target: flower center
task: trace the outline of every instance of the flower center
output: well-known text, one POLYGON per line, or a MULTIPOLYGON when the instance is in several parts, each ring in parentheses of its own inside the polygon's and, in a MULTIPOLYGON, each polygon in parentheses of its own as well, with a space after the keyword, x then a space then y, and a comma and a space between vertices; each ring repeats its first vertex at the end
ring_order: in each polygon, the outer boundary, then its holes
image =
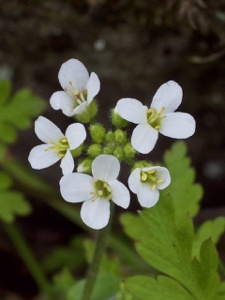
POLYGON ((165 109, 163 106, 159 112, 155 109, 152 108, 148 109, 147 114, 147 118, 148 124, 154 128, 154 129, 159 130, 161 126, 161 120, 166 117, 163 113, 165 109))
POLYGON ((51 146, 45 149, 45 151, 47 151, 51 149, 52 150, 57 153, 57 155, 61 158, 63 158, 65 155, 69 146, 67 138, 65 138, 65 137, 61 139, 57 142, 50 141, 49 143, 53 146, 51 146))
POLYGON ((110 200, 112 199, 112 195, 111 194, 112 190, 108 183, 100 180, 96 180, 94 184, 95 190, 94 197, 93 196, 92 201, 95 201, 98 197, 110 200))
POLYGON ((157 187, 157 185, 163 182, 163 179, 159 179, 157 176, 157 174, 156 170, 152 169, 148 171, 141 171, 141 182, 150 184, 152 188, 152 190, 155 190, 157 187))
POLYGON ((87 90, 85 89, 81 92, 80 92, 76 89, 71 81, 69 81, 70 87, 71 85, 71 90, 69 90, 66 88, 65 87, 65 91, 71 95, 74 99, 76 104, 75 107, 76 107, 85 102, 86 100, 87 102, 87 90))

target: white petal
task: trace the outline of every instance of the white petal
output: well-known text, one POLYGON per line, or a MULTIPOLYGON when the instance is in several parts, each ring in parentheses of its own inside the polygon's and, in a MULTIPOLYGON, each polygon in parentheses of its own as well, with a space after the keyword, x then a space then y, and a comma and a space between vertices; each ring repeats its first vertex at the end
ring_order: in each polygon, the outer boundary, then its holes
POLYGON ((157 189, 161 190, 162 189, 163 189, 170 185, 171 181, 171 178, 170 173, 168 169, 163 167, 155 167, 155 169, 157 172, 157 178, 159 179, 163 179, 163 182, 158 184, 157 185, 157 189))
POLYGON ((73 172, 74 166, 74 160, 71 154, 69 149, 68 149, 65 156, 63 157, 65 158, 62 158, 60 166, 62 169, 63 176, 64 175, 69 174, 73 172))
POLYGON ((69 125, 66 131, 65 135, 68 140, 69 146, 69 147, 71 150, 75 149, 81 145, 85 139, 86 137, 86 131, 84 125, 79 123, 75 123, 70 125, 69 125))
POLYGON ((49 167, 50 166, 57 162, 60 158, 55 152, 50 149, 51 150, 46 151, 46 147, 47 148, 52 145, 47 144, 43 144, 35 147, 31 150, 29 155, 28 160, 30 163, 33 169, 37 169, 38 170, 49 167))
POLYGON ((150 152, 154 147, 158 138, 158 131, 156 130, 148 124, 140 124, 138 125, 137 125, 132 134, 131 141, 132 147, 142 154, 146 154, 150 152))
POLYGON ((195 131, 196 125, 194 118, 189 114, 185 113, 177 112, 174 113, 166 114, 166 118, 163 119, 161 123, 161 127, 159 131, 164 135, 172 138, 183 139, 187 138, 193 135, 195 131))
POLYGON ((62 110, 63 114, 64 114, 69 117, 73 116, 74 115, 75 101, 70 95, 63 91, 58 91, 53 94, 50 99, 50 104, 54 110, 62 110))
POLYGON ((142 169, 143 171, 156 170, 156 173, 157 179, 161 179, 164 181, 161 183, 157 184, 157 189, 163 189, 167 187, 171 182, 171 177, 169 172, 167 168, 158 166, 153 166, 151 167, 146 167, 142 169))
POLYGON ((74 88, 75 88, 80 92, 82 92, 86 87, 87 81, 88 83, 89 76, 88 72, 85 66, 79 60, 75 59, 71 59, 64 63, 63 63, 59 71, 58 78, 59 76, 59 81, 63 89, 65 89, 71 91, 73 90, 70 83, 71 82, 74 88))
POLYGON ((45 143, 49 143, 51 141, 57 142, 58 141, 64 137, 64 136, 60 129, 52 122, 46 118, 41 116, 35 121, 35 132, 38 137, 41 141, 45 143))
POLYGON ((109 221, 110 215, 110 201, 106 199, 100 198, 99 198, 94 201, 89 200, 84 202, 81 209, 81 217, 84 223, 88 226, 94 229, 101 229, 107 225, 109 221))
POLYGON ((86 174, 76 173, 72 173, 66 175, 62 177, 59 184, 60 184, 60 191, 63 198, 68 202, 81 202, 92 198, 93 197, 94 185, 94 181, 92 176, 86 174))
POLYGON ((122 183, 117 180, 114 180, 109 182, 109 185, 112 189, 112 201, 116 204, 124 208, 126 208, 129 206, 130 200, 130 194, 126 186, 122 183))
POLYGON ((87 101, 86 101, 82 103, 75 108, 73 112, 75 116, 76 115, 80 115, 85 113, 85 110, 87 110, 87 101))
POLYGON ((90 104, 90 103, 93 99, 98 93, 100 89, 100 82, 98 76, 93 72, 92 72, 89 79, 87 83, 87 103, 90 104))
POLYGON ((151 108, 155 108, 159 112, 163 106, 165 109, 164 113, 174 112, 172 111, 176 110, 181 103, 183 95, 183 92, 181 87, 176 82, 172 81, 169 81, 160 86, 153 98, 152 105, 151 103, 151 108))
POLYGON ((142 184, 140 180, 141 180, 140 171, 142 170, 139 168, 135 168, 137 169, 133 170, 128 179, 128 185, 130 189, 133 193, 137 194, 137 193, 139 189, 142 184))
POLYGON ((95 158, 92 164, 92 173, 95 179, 98 179, 103 181, 108 182, 117 178, 119 174, 120 169, 120 165, 119 161, 116 157, 111 155, 107 155, 103 154, 104 155, 99 155, 99 156, 95 158))
POLYGON ((157 189, 153 190, 149 184, 142 184, 142 186, 139 190, 137 194, 138 200, 141 205, 142 206, 148 208, 149 208, 155 205, 157 202, 159 198, 159 192, 157 189))
POLYGON ((147 121, 147 110, 148 110, 147 106, 144 106, 139 100, 131 98, 124 98, 122 99, 121 99, 117 102, 116 109, 119 115, 124 119, 135 124, 146 123, 147 121))

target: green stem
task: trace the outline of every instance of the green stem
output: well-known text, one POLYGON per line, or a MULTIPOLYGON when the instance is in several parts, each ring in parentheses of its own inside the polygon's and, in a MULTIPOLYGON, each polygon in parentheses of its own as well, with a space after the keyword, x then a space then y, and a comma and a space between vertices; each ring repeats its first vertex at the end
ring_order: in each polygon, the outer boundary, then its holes
POLYGON ((52 295, 49 283, 47 281, 40 267, 40 265, 36 260, 29 246, 19 229, 13 224, 9 224, 4 223, 4 227, 8 235, 13 243, 19 254, 22 259, 27 267, 30 273, 33 277, 36 283, 40 290, 41 291, 45 294, 49 296, 49 299, 51 299, 52 295))
POLYGON ((98 233, 95 250, 94 253, 91 264, 90 265, 88 270, 84 288, 83 293, 81 300, 90 300, 95 284, 100 266, 103 255, 105 251, 106 246, 108 237, 109 235, 112 216, 113 204, 111 206, 111 218, 108 225, 104 228, 99 231, 98 233))

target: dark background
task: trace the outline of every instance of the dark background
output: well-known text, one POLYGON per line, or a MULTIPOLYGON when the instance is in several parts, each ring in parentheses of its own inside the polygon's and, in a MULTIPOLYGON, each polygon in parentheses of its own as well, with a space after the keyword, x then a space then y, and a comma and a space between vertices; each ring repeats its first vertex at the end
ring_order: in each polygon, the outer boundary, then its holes
MULTIPOLYGON (((189 154, 196 169, 197 181, 203 185, 204 195, 201 212, 196 221, 197 222, 220 215, 225 215, 224 195, 225 191, 225 33, 225 1, 205 0, 156 0, 152 1, 140 0, 108 0, 32 1, 0 0, 0 78, 11 78, 14 90, 23 87, 29 87, 35 93, 48 101, 53 92, 61 89, 57 76, 61 64, 72 57, 82 61, 89 71, 97 72, 101 82, 101 89, 98 97, 100 109, 99 116, 103 122, 110 106, 112 108, 121 97, 133 97, 149 105, 156 90, 161 84, 171 79, 177 81, 183 88, 184 96, 180 111, 190 112, 197 121, 197 129, 195 135, 187 140, 189 154)), ((64 242, 75 230, 65 220, 61 220, 58 215, 36 203, 38 213, 34 210, 32 217, 27 219, 27 234, 35 245, 64 242), (33 230, 38 230, 37 240, 31 238, 33 230), (48 221, 43 220, 43 215, 48 214, 48 221)), ((16 299, 15 293, 10 297, 5 291, 20 293, 24 299, 30 299, 35 291, 32 280, 30 284, 30 294, 24 291, 29 279, 26 271, 21 275, 21 264, 6 241, 6 237, 3 232, 0 243, 8 269, 0 267, 0 290, 4 291, 1 299, 16 299)), ((12 153, 29 168, 27 157, 31 148, 39 143, 32 129, 21 133, 17 144, 12 149, 12 153)), ((53 111, 49 105, 44 115, 65 130, 70 120, 60 112, 53 111)), ((168 138, 161 137, 155 149, 150 155, 151 160, 161 160, 164 150, 170 146, 172 141, 168 138)), ((60 175, 57 166, 38 172, 49 183, 57 186, 60 175)), ((221 241, 219 247, 222 257, 224 257, 224 241, 221 241)))

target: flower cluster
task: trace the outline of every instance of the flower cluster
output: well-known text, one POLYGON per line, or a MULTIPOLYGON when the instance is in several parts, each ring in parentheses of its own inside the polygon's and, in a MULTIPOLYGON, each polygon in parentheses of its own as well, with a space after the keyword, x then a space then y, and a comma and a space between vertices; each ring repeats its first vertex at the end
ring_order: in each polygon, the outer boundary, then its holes
POLYGON ((69 202, 83 202, 81 210, 81 217, 85 224, 95 229, 101 229, 108 224, 110 217, 110 201, 124 208, 130 205, 130 190, 136 195, 141 206, 149 208, 155 205, 159 199, 159 190, 164 189, 171 183, 170 173, 165 167, 154 165, 146 160, 137 162, 137 153, 146 154, 152 151, 157 141, 159 132, 166 136, 179 139, 190 137, 195 131, 195 120, 190 114, 175 111, 181 103, 183 94, 182 89, 176 82, 170 81, 161 85, 154 96, 150 107, 143 105, 139 100, 131 98, 120 99, 112 111, 112 128, 108 130, 101 124, 94 122, 94 118, 97 113, 97 106, 95 98, 100 89, 100 82, 98 76, 93 72, 89 75, 85 66, 78 59, 70 59, 61 66, 58 77, 64 91, 55 92, 50 99, 50 103, 53 109, 62 111, 66 116, 75 118, 78 122, 72 123, 66 130, 65 134, 54 124, 44 117, 40 116, 35 123, 35 134, 44 143, 33 148, 30 153, 28 159, 32 167, 39 170, 48 167, 61 160, 60 166, 63 174, 59 184, 62 197, 69 202), (128 187, 117 179, 120 173, 121 163, 126 163, 131 170, 127 180, 128 187), (84 124, 90 123, 88 130, 93 144, 85 144, 87 129, 84 124), (127 127, 130 122, 137 125, 129 139, 127 127), (75 156, 78 160, 76 171, 74 172, 75 165, 74 160, 75 156))

